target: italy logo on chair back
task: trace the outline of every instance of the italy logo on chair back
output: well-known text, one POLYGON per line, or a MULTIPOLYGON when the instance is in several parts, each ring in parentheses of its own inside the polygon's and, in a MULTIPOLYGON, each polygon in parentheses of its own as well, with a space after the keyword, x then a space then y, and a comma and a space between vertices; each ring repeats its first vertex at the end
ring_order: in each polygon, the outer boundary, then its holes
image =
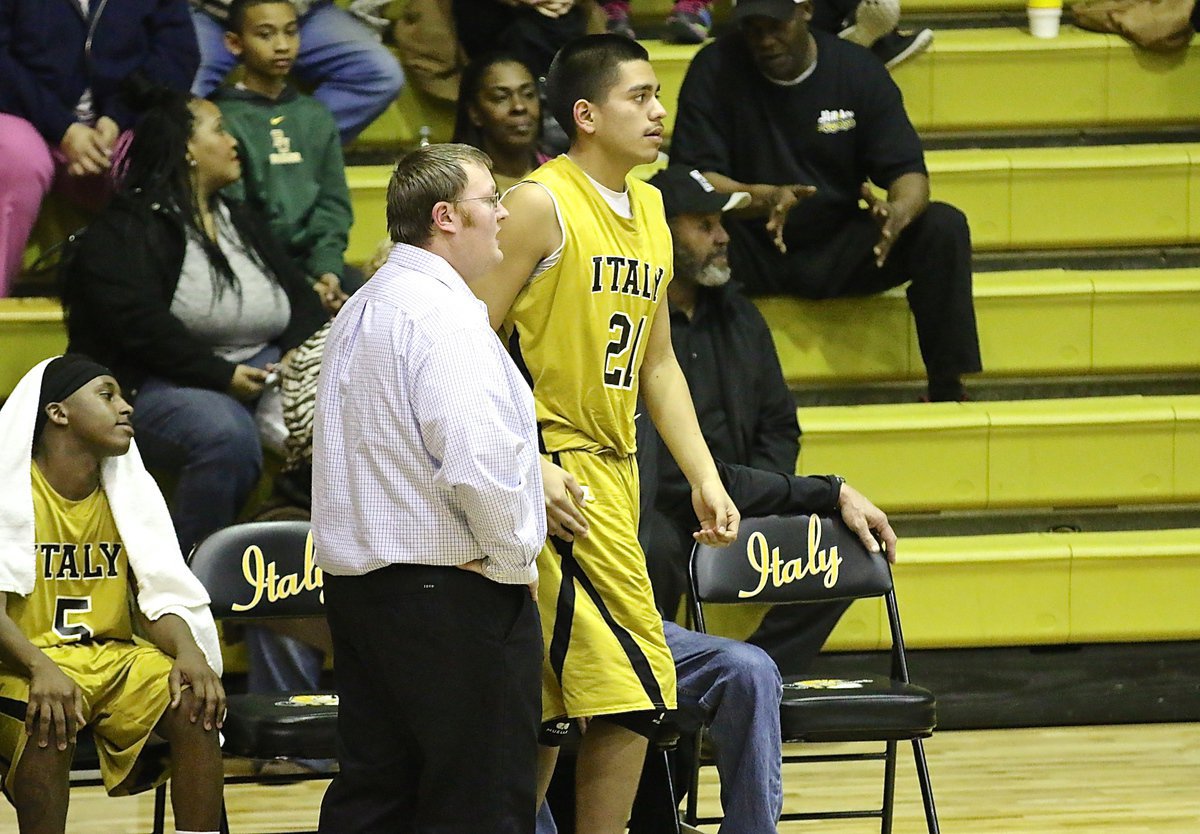
POLYGON ((758 586, 752 590, 739 590, 738 597, 742 599, 753 598, 762 593, 769 583, 776 589, 810 576, 823 575, 824 588, 831 589, 837 584, 841 560, 836 544, 822 549, 822 525, 820 517, 813 515, 809 519, 805 552, 791 559, 782 560, 779 546, 772 547, 761 530, 753 532, 746 543, 746 557, 750 566, 758 575, 758 586))

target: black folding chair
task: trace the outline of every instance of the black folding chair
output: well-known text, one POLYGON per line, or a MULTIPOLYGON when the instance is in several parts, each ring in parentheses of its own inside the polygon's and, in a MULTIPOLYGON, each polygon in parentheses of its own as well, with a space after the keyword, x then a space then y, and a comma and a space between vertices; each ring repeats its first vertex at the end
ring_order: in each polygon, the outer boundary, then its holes
MULTIPOLYGON (((322 572, 313 564, 310 524, 305 521, 263 521, 234 525, 212 534, 195 547, 188 564, 210 594, 212 615, 219 621, 249 621, 276 618, 324 617, 322 572)), ((246 694, 229 696, 223 732, 223 751, 229 755, 264 761, 295 759, 332 759, 336 757, 337 695, 330 692, 311 691, 280 694, 246 694)), ((226 777, 226 784, 288 782, 299 780, 329 778, 329 774, 303 773, 278 775, 258 774, 226 777)), ((222 820, 222 831, 227 831, 227 820, 222 820)))
MULTIPOLYGON (((882 834, 889 834, 892 826, 897 741, 911 741, 929 834, 938 834, 939 828, 922 739, 930 736, 936 724, 935 695, 909 681, 900 621, 889 564, 883 556, 870 553, 840 519, 801 516, 742 519, 737 541, 725 549, 696 545, 690 562, 691 612, 696 630, 704 632, 704 603, 763 603, 774 604, 807 603, 884 596, 892 640, 890 676, 865 674, 848 681, 785 679, 781 711, 783 742, 884 742, 883 751, 818 755, 785 755, 783 763, 882 760, 884 764, 882 803, 877 809, 783 813, 782 821, 878 817, 882 834)), ((697 812, 699 769, 695 768, 684 821, 691 825, 720 822, 721 817, 699 818, 697 812)), ((701 733, 697 735, 695 761, 700 762, 701 733)))

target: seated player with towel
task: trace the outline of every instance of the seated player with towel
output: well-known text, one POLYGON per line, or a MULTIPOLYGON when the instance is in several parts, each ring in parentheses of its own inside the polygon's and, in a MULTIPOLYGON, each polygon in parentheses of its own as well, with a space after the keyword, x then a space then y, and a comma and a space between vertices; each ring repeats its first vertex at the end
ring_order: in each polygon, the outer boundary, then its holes
POLYGON ((216 834, 221 816, 223 775, 218 733, 224 714, 220 651, 207 593, 183 562, 164 500, 132 444, 131 408, 108 369, 81 355, 71 354, 41 363, 24 376, 0 412, 0 626, 0 771, 5 792, 15 806, 21 834, 65 831, 68 801, 68 779, 78 731, 89 726, 95 739, 104 784, 110 795, 128 794, 161 783, 173 769, 172 801, 178 834, 216 834), (170 769, 144 748, 154 734, 171 743, 170 769))

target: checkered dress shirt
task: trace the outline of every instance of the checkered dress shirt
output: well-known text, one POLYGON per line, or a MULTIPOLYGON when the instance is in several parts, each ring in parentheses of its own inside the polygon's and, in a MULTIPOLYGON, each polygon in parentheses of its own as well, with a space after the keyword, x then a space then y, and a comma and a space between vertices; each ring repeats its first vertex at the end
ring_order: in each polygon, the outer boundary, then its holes
POLYGON ((529 583, 537 576, 534 560, 547 535, 533 395, 489 325, 486 308, 445 260, 425 250, 401 244, 394 247, 386 264, 341 309, 327 338, 316 404, 312 512, 316 564, 333 575, 359 575, 393 563, 453 566, 483 557, 485 576, 505 584, 529 583))

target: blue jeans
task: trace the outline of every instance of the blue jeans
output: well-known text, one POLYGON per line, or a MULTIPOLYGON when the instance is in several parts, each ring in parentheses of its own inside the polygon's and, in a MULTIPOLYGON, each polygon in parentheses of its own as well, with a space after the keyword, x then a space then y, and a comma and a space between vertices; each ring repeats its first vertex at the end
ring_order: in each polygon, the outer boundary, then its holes
MULTIPOLYGON (((313 96, 330 110, 338 127, 343 144, 348 144, 396 98, 404 83, 404 75, 395 57, 376 37, 372 30, 348 12, 330 3, 319 3, 300 19, 300 49, 293 71, 295 77, 314 88, 313 96)), ((198 97, 206 97, 220 84, 238 61, 225 47, 223 24, 206 14, 193 9, 192 14, 201 53, 201 62, 191 92, 198 97)))
MULTIPOLYGON (((720 827, 719 834, 774 834, 782 807, 780 706, 783 682, 774 661, 762 650, 749 644, 688 630, 670 621, 663 622, 665 638, 676 665, 678 708, 676 719, 684 731, 694 731, 707 724, 714 743, 717 769, 721 779, 721 800, 725 818, 720 827)), ((538 813, 537 834, 555 834, 557 830, 546 802, 538 813)))
POLYGON ((184 555, 197 542, 212 532, 232 524, 257 482, 262 468, 263 454, 251 408, 227 394, 212 390, 180 386, 163 378, 151 377, 138 389, 132 420, 139 449, 148 468, 178 472, 178 479, 170 503, 172 520, 184 555))

